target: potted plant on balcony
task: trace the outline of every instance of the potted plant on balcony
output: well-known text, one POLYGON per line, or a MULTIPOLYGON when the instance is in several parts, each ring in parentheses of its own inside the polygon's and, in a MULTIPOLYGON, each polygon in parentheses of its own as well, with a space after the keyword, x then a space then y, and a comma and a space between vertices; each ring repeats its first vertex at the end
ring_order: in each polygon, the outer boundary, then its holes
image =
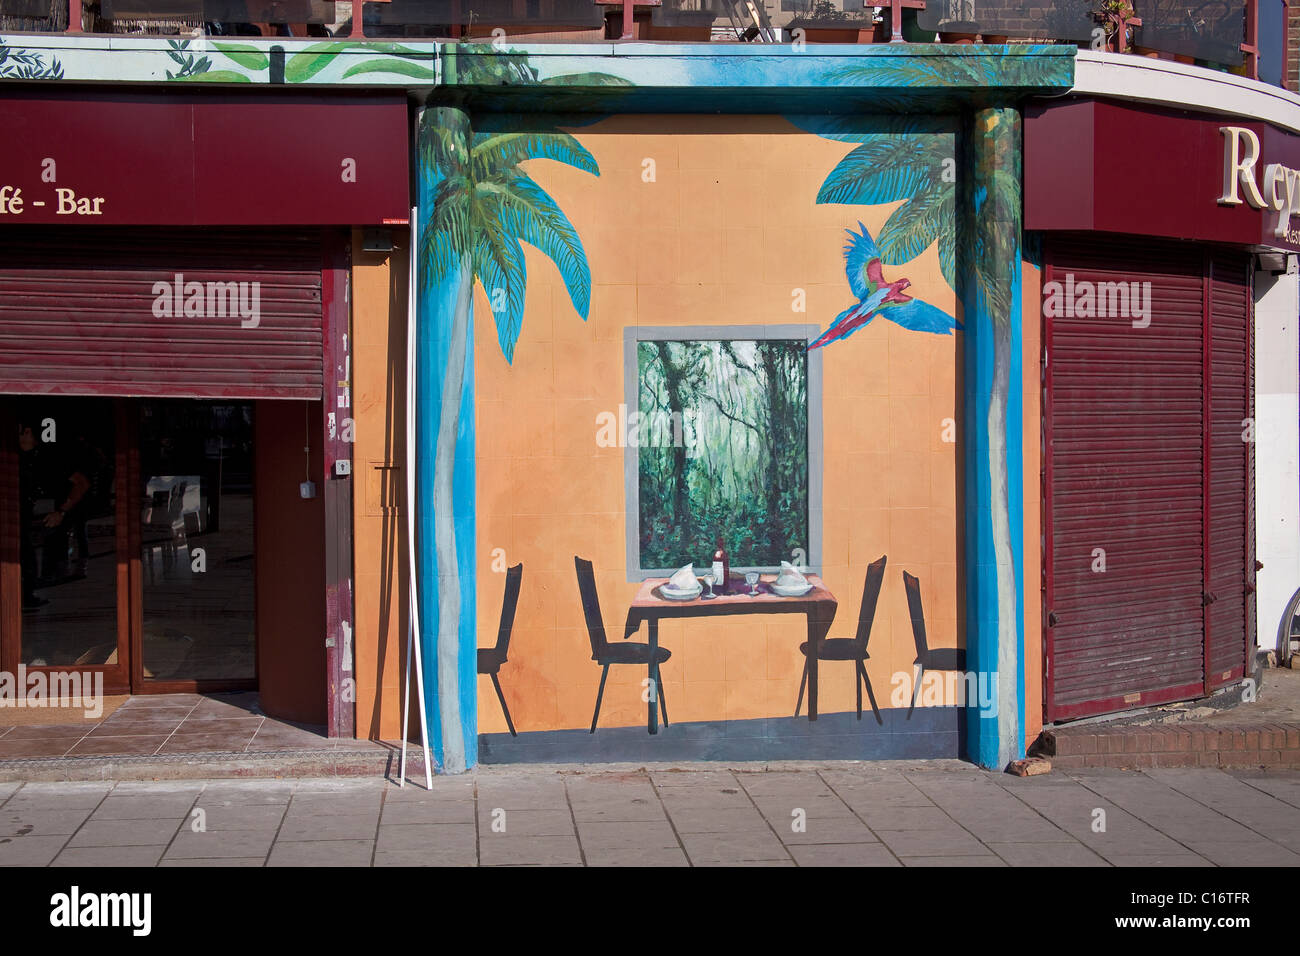
POLYGON ((1137 16, 1130 0, 1103 0, 1098 10, 1094 12, 1094 18, 1106 33, 1106 49, 1112 52, 1130 52, 1130 41, 1134 26, 1141 26, 1141 21, 1137 16))
POLYGON ((939 40, 944 43, 967 44, 976 42, 981 28, 975 20, 974 0, 945 0, 943 18, 938 22, 939 40))
POLYGON ((674 0, 652 8, 650 13, 648 39, 682 42, 709 42, 714 22, 722 13, 722 4, 713 0, 674 0))
POLYGON ((882 42, 881 25, 875 22, 873 8, 865 5, 860 12, 849 13, 841 9, 831 0, 816 0, 805 14, 794 18, 785 26, 788 31, 803 30, 803 37, 811 42, 834 43, 861 43, 882 42))

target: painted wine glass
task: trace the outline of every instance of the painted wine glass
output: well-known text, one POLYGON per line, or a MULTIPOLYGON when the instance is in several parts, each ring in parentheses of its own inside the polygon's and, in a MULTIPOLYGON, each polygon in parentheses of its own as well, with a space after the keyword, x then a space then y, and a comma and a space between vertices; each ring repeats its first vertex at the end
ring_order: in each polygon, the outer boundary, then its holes
POLYGON ((750 589, 748 593, 750 597, 758 596, 757 585, 760 578, 759 572, 755 571, 749 571, 745 573, 745 580, 750 589))

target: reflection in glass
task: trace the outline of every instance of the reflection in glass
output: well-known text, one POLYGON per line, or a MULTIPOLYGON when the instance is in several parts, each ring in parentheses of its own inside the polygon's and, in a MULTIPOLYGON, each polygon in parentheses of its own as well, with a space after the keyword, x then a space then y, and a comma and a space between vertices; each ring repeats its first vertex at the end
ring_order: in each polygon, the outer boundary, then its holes
POLYGON ((253 408, 251 404, 160 400, 142 404, 140 433, 141 489, 141 570, 143 585, 143 661, 146 680, 219 680, 250 679, 255 676, 253 474, 253 408))
POLYGON ((21 582, 22 588, 21 662, 29 666, 117 665, 117 578, 114 476, 115 426, 112 405, 108 400, 77 398, 35 398, 18 400, 21 582))

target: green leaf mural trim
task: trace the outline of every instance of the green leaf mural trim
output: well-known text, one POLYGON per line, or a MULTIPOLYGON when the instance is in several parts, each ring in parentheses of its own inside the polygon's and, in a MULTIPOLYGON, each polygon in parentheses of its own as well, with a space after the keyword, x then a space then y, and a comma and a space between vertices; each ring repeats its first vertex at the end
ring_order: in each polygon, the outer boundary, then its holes
POLYGON ((540 81, 541 85, 555 87, 630 87, 635 85, 628 79, 610 74, 598 72, 584 72, 586 73, 566 74, 547 78, 540 81))
MULTIPOLYGON (((437 72, 434 68, 392 59, 374 59, 365 61, 348 68, 342 75, 342 79, 365 74, 397 74, 419 79, 437 79, 437 72)), ((288 80, 288 68, 286 68, 286 80, 288 80)))
POLYGON ((251 83, 252 79, 245 74, 230 70, 217 70, 185 75, 178 75, 173 79, 184 82, 191 81, 221 83, 251 83))
POLYGON ((269 69, 269 57, 266 53, 248 45, 213 43, 213 48, 242 67, 257 71, 269 69))

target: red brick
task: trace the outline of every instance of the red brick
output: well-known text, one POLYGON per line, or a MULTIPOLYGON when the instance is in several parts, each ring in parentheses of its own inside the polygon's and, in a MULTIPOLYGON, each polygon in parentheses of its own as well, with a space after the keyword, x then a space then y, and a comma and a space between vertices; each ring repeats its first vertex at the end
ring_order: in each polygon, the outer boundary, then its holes
POLYGON ((1194 767, 1198 765, 1198 754, 1187 752, 1179 753, 1158 753, 1152 755, 1154 766, 1162 768, 1171 767, 1194 767))
POLYGON ((1258 752, 1261 748, 1261 732, 1257 729, 1252 727, 1242 730, 1243 750, 1258 752))
POLYGON ((1121 752, 1127 755, 1142 752, 1147 752, 1145 734, 1129 733, 1122 736, 1122 748, 1121 752))
POLYGON ((1098 751, 1098 740, 1096 734, 1088 734, 1084 735, 1079 735, 1075 740, 1075 745, 1077 749, 1073 751, 1074 753, 1085 754, 1096 754, 1098 751))
POLYGON ((1288 749, 1300 749, 1300 725, 1287 725, 1286 734, 1286 745, 1288 749))
POLYGON ((1217 752, 1220 747, 1220 732, 1216 729, 1207 728, 1203 731, 1204 739, 1203 750, 1208 753, 1217 752))
POLYGON ((1198 756, 1198 766, 1208 766, 1212 767, 1219 766, 1219 753, 1216 751, 1201 752, 1198 756))
POLYGON ((1192 727, 1187 731, 1189 739, 1188 750, 1199 753, 1205 750, 1205 742, 1206 736, 1205 731, 1201 728, 1192 727))

